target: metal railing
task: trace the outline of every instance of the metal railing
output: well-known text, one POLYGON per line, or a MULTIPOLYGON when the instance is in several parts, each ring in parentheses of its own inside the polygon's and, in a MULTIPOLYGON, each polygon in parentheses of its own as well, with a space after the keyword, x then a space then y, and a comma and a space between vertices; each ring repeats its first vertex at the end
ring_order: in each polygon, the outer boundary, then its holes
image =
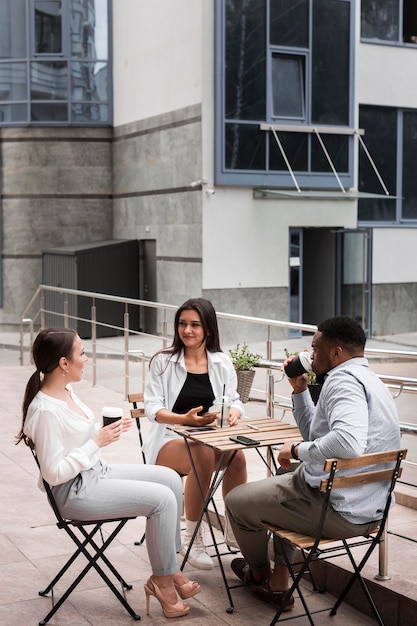
MULTIPOLYGON (((97 330, 101 327, 123 336, 123 349, 120 354, 124 361, 124 393, 126 399, 129 392, 130 367, 132 360, 140 362, 142 367, 141 383, 143 389, 146 381, 145 364, 149 359, 143 350, 132 347, 132 340, 136 337, 151 338, 160 344, 160 349, 168 346, 168 316, 176 314, 177 306, 80 290, 43 285, 39 286, 21 316, 20 329, 20 364, 24 365, 26 349, 30 351, 36 327, 44 328, 48 314, 62 318, 62 326, 69 327, 81 322, 89 324, 91 335, 92 385, 97 385, 98 334, 97 330), (130 328, 129 306, 146 307, 158 310, 160 315, 161 333, 156 335, 141 332, 130 328), (102 322, 97 319, 97 301, 108 301, 124 304, 123 322, 120 326, 102 322), (70 313, 70 297, 84 297, 91 300, 90 314, 89 318, 82 318, 70 313), (62 311, 48 310, 45 306, 45 296, 49 293, 57 293, 62 295, 62 311), (25 337, 29 333, 29 346, 25 346, 25 337)), ((265 348, 266 358, 260 360, 258 368, 266 370, 266 387, 264 391, 255 389, 264 397, 257 401, 265 402, 267 416, 274 417, 275 406, 282 410, 282 418, 286 411, 290 411, 292 406, 290 397, 275 395, 275 383, 281 381, 284 377, 282 370, 283 361, 272 360, 272 340, 271 336, 273 329, 293 329, 312 334, 318 329, 315 325, 311 325, 217 312, 217 319, 263 326, 265 331, 265 348), (276 371, 280 371, 279 381, 275 380, 276 371)), ((392 390, 395 398, 404 393, 417 393, 417 379, 392 375, 380 374, 381 380, 392 390)), ((366 356, 417 359, 417 351, 389 350, 366 348, 366 356)), ((381 542, 378 579, 387 579, 387 540, 381 542)), ((402 433, 417 435, 417 425, 404 422, 399 424, 402 433)))

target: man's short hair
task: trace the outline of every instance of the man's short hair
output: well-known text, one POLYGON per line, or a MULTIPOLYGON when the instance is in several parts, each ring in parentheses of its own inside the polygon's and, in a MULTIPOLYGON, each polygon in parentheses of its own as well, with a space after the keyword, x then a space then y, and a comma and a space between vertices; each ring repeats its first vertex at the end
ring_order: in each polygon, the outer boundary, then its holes
POLYGON ((337 342, 349 352, 353 352, 358 349, 363 350, 366 342, 366 336, 364 331, 360 324, 353 318, 345 316, 340 316, 326 319, 318 325, 318 329, 326 339, 337 342))

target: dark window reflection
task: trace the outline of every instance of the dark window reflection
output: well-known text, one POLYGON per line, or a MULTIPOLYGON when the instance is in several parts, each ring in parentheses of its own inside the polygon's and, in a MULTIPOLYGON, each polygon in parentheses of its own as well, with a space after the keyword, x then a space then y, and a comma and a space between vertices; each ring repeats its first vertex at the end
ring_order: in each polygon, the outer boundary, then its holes
POLYGON ((286 54, 272 54, 272 85, 273 115, 283 117, 304 119, 305 115, 305 60, 303 56, 286 54))
POLYGON ((349 125, 349 90, 350 80, 349 75, 350 25, 349 21, 350 9, 350 2, 334 2, 334 0, 316 0, 313 4, 313 28, 312 63, 312 105, 311 118, 314 123, 333 125, 349 125))
POLYGON ((293 0, 272 0, 270 3, 270 43, 276 45, 303 48, 309 47, 309 31, 308 27, 309 21, 309 0, 299 0, 296 2, 293 0))
POLYGON ((247 0, 243 2, 239 1, 227 1, 226 12, 226 31, 225 42, 226 48, 225 69, 226 75, 225 86, 226 90, 225 97, 226 110, 225 115, 228 119, 264 120, 266 115, 266 95, 265 91, 266 71, 266 65, 265 0, 247 0))
POLYGON ((62 53, 62 5, 61 0, 35 0, 35 54, 57 54, 62 53))
POLYGON ((65 103, 32 103, 31 108, 31 121, 36 122, 41 122, 45 120, 52 122, 64 122, 68 121, 68 105, 65 103))
POLYGON ((377 39, 391 41, 399 41, 399 0, 362 0, 361 5, 361 37, 368 39, 377 39))
POLYGON ((403 167, 402 194, 403 198, 402 205, 402 215, 403 219, 417 220, 417 178, 414 165, 417 152, 417 112, 404 112, 403 119, 403 167))
POLYGON ((44 61, 36 61, 31 64, 31 98, 34 100, 62 100, 68 98, 68 71, 66 62, 44 61))
MULTIPOLYGON (((327 152, 338 174, 348 172, 348 158, 349 138, 345 135, 329 135, 321 134, 320 137, 327 152)), ((331 166, 327 158, 324 150, 316 135, 312 135, 311 142, 311 166, 314 171, 323 172, 332 172, 331 166)))
MULTIPOLYGON (((366 145, 384 182, 388 189, 390 195, 396 195, 396 183, 397 165, 396 161, 397 149, 397 110, 383 107, 364 106, 360 108, 359 126, 365 130, 366 145)), ((396 217, 396 210, 395 201, 382 198, 359 199, 358 208, 358 216, 360 221, 394 221, 396 217)), ((359 154, 359 190, 379 194, 384 193, 381 185, 367 157, 361 147, 359 154)))
POLYGON ((225 165, 227 169, 260 170, 265 170, 265 150, 266 134, 259 130, 258 126, 239 124, 226 124, 226 161, 225 165))
MULTIPOLYGON (((295 133, 279 132, 277 135, 279 141, 290 164, 291 170, 299 172, 306 172, 308 169, 308 136, 304 133, 295 133)), ((270 136, 269 141, 269 168, 274 171, 289 171, 278 144, 274 136, 270 136)))

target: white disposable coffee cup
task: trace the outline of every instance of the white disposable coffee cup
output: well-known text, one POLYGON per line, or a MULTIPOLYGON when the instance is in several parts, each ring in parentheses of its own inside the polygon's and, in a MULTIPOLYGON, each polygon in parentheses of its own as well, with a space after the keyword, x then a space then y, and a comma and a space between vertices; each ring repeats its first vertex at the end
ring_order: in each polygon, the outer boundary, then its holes
POLYGON ((112 423, 121 419, 123 415, 122 408, 106 406, 107 407, 103 407, 102 413, 103 419, 103 426, 106 426, 112 423))
POLYGON ((310 353, 308 351, 304 351, 299 353, 296 357, 287 364, 284 368, 286 375, 290 378, 294 378, 308 372, 312 371, 312 365, 310 353))

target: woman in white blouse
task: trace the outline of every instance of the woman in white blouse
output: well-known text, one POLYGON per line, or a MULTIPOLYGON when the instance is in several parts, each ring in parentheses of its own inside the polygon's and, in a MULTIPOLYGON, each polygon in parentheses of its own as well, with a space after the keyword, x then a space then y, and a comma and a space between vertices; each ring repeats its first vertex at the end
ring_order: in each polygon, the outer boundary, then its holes
MULTIPOLYGON (((201 498, 199 485, 191 466, 184 439, 165 426, 169 424, 182 424, 192 426, 204 426, 212 423, 216 418, 209 410, 215 398, 227 395, 232 401, 228 419, 230 425, 235 425, 243 413, 243 407, 237 392, 237 377, 230 357, 221 351, 216 312, 211 302, 202 298, 194 298, 186 301, 176 312, 174 323, 174 339, 171 347, 157 353, 151 360, 149 374, 144 396, 147 417, 152 421, 152 426, 144 444, 144 451, 147 461, 172 468, 182 475, 187 475, 184 493, 184 505, 186 520, 186 529, 181 554, 185 555, 201 512, 201 498)), ((211 448, 197 443, 191 443, 190 448, 203 492, 207 494, 212 473, 219 462, 219 454, 211 448)), ((247 476, 245 454, 238 450, 222 481, 223 497, 236 486, 246 482, 247 476)), ((188 556, 188 563, 193 567, 209 571, 214 565, 204 546, 200 528, 188 556)))
POLYGON ((126 516, 146 516, 146 542, 152 573, 145 586, 148 612, 150 595, 156 597, 161 604, 165 617, 179 617, 189 612, 189 605, 182 601, 200 592, 199 584, 188 579, 179 569, 177 555, 180 545, 179 519, 182 506, 182 483, 177 473, 165 467, 139 464, 109 465, 100 458, 100 449, 120 439, 122 433, 131 426, 131 417, 126 417, 105 427, 96 424, 93 413, 73 392, 70 384, 80 380, 87 360, 80 337, 74 330, 49 328, 40 331, 34 342, 32 351, 36 370, 27 383, 23 406, 22 428, 17 437, 17 442, 28 437, 34 444, 40 465, 42 478, 50 485, 61 514, 66 518, 89 520, 126 516))

